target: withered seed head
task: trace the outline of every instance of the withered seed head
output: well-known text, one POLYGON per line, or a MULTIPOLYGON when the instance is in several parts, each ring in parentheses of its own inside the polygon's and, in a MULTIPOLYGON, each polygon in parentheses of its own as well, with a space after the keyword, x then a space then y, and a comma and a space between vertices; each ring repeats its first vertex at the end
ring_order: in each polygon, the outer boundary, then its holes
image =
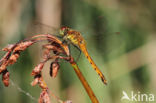
POLYGON ((42 90, 42 91, 39 98, 39 103, 50 103, 50 98, 47 90, 42 90))
POLYGON ((31 83, 32 86, 34 86, 39 83, 39 79, 41 78, 37 77, 39 78, 34 78, 34 79, 31 83))
POLYGON ((25 42, 21 42, 18 44, 17 45, 13 51, 14 53, 18 51, 23 51, 34 43, 33 41, 23 41, 25 42))
POLYGON ((6 51, 11 51, 14 46, 16 45, 14 44, 9 44, 9 45, 1 50, 6 51))
POLYGON ((50 66, 50 76, 54 78, 57 76, 58 71, 60 67, 60 66, 58 62, 52 62, 50 66))
POLYGON ((45 49, 43 53, 43 58, 46 59, 50 57, 50 50, 49 49, 45 49))
POLYGON ((56 42, 52 42, 52 44, 50 44, 58 48, 63 49, 64 52, 68 57, 70 54, 69 50, 68 45, 64 44, 61 42, 62 43, 56 42))
POLYGON ((17 60, 19 57, 19 53, 14 53, 16 54, 12 54, 9 59, 8 62, 8 64, 14 64, 17 60))
POLYGON ((2 80, 5 86, 8 87, 9 85, 9 71, 8 73, 7 68, 4 72, 3 70, 2 76, 2 80))
MULTIPOLYGON (((51 59, 55 59, 55 62, 51 63, 50 70, 50 74, 52 77, 56 77, 60 66, 57 60, 58 59, 63 59, 69 61, 70 54, 69 50, 68 45, 65 44, 60 40, 56 37, 51 35, 42 34, 40 35, 36 35, 32 37, 19 42, 15 44, 8 45, 6 48, 2 49, 2 50, 7 52, 0 61, 0 74, 2 74, 2 80, 5 86, 9 86, 9 73, 6 68, 8 66, 15 63, 19 57, 21 52, 23 51, 33 44, 41 41, 48 40, 49 43, 43 46, 46 50, 44 53, 44 55, 43 60, 45 61, 39 63, 33 70, 31 74, 31 75, 35 76, 34 81, 30 84, 33 86, 35 86, 37 83, 42 89, 42 93, 40 94, 39 103, 50 103, 49 93, 48 92, 48 88, 41 75, 41 72, 45 63, 49 60, 51 59), (51 56, 51 50, 54 54, 54 56, 51 56)), ((64 101, 66 102, 61 102, 64 103, 73 103, 70 101, 64 101)))
POLYGON ((35 75, 34 78, 34 79, 31 83, 32 86, 34 86, 39 83, 41 76, 41 74, 37 74, 39 75, 35 75))
POLYGON ((39 86, 43 89, 47 89, 48 88, 45 82, 42 77, 40 77, 39 82, 39 86))
POLYGON ((34 76, 40 73, 45 63, 46 62, 42 62, 38 64, 33 70, 31 74, 32 75, 34 76))
POLYGON ((2 64, 0 67, 0 75, 5 69, 6 71, 6 65, 2 64))
POLYGON ((51 50, 55 53, 53 54, 61 54, 59 53, 64 54, 65 54, 65 52, 60 46, 58 47, 57 45, 47 44, 42 46, 44 47, 42 48, 45 48, 49 50, 51 50))

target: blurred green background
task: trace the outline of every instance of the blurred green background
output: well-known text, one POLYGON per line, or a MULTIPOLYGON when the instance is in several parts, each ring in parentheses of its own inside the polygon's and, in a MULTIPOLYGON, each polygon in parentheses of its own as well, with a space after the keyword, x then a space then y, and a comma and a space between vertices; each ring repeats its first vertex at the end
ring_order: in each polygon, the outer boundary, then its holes
MULTIPOLYGON (((0 48, 2 48, 8 44, 14 43, 25 38, 36 34, 45 33, 53 33, 62 26, 67 26, 81 32, 87 43, 88 51, 95 62, 107 78, 108 82, 107 86, 104 85, 87 60, 82 53, 77 63, 82 71, 98 99, 100 103, 141 103, 143 102, 135 101, 121 100, 123 90, 130 96, 132 91, 137 94, 152 94, 156 95, 156 29, 156 9, 156 0, 61 0, 9 0, 0 0, 0 48), (36 27, 36 23, 33 22, 38 22, 44 24, 43 27, 36 27), (48 28, 47 24, 52 28, 48 28)), ((31 47, 21 54, 21 56, 17 63, 9 67, 10 77, 14 84, 11 83, 9 87, 4 87, 2 81, 0 81, 0 103, 37 103, 36 100, 39 96, 41 90, 38 86, 32 87, 30 84, 33 79, 30 75, 32 70, 39 61, 41 61, 41 48, 39 44, 31 47), (26 93, 31 95, 36 99, 32 99, 31 96, 27 96, 26 93), (22 90, 24 90, 24 94, 22 90)), ((66 62, 62 62, 58 76, 54 79, 49 77, 49 62, 44 68, 44 78, 52 92, 63 100, 71 100, 75 103, 91 103, 91 102, 85 90, 80 82, 71 66, 66 62)), ((72 54, 76 59, 79 55, 79 51, 73 47, 71 47, 72 54)), ((55 99, 51 97, 52 103, 58 103, 55 99)), ((4 56, 4 52, 0 51, 0 57, 4 56)), ((149 101, 145 101, 146 103, 150 103, 149 101)), ((156 99, 155 101, 151 103, 156 103, 156 99)))

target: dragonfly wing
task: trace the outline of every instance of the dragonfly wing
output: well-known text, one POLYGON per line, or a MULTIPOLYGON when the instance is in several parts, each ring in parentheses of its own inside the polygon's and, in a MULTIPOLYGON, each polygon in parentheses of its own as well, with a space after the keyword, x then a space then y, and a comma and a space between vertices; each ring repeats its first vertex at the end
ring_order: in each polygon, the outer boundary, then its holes
POLYGON ((34 22, 30 24, 29 24, 27 28, 27 33, 30 34, 34 34, 32 35, 39 34, 51 34, 55 35, 58 34, 60 28, 59 27, 55 27, 48 25, 38 22, 34 22))

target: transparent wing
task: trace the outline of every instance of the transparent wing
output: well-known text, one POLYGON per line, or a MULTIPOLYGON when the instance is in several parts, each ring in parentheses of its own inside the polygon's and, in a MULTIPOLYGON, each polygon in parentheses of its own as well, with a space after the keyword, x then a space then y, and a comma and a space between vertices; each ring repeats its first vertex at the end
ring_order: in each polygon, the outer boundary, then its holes
POLYGON ((30 23, 27 28, 27 33, 34 35, 37 34, 47 34, 58 35, 58 34, 60 27, 55 27, 45 24, 44 24, 40 22, 35 22, 37 21, 30 23))

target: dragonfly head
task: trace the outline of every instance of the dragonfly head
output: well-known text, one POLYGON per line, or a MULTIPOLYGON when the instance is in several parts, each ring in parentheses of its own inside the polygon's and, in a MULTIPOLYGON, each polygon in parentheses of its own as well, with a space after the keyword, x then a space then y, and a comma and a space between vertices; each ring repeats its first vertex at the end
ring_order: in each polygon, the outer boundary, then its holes
POLYGON ((59 34, 62 36, 64 36, 68 33, 69 29, 68 27, 62 27, 60 30, 59 34))

